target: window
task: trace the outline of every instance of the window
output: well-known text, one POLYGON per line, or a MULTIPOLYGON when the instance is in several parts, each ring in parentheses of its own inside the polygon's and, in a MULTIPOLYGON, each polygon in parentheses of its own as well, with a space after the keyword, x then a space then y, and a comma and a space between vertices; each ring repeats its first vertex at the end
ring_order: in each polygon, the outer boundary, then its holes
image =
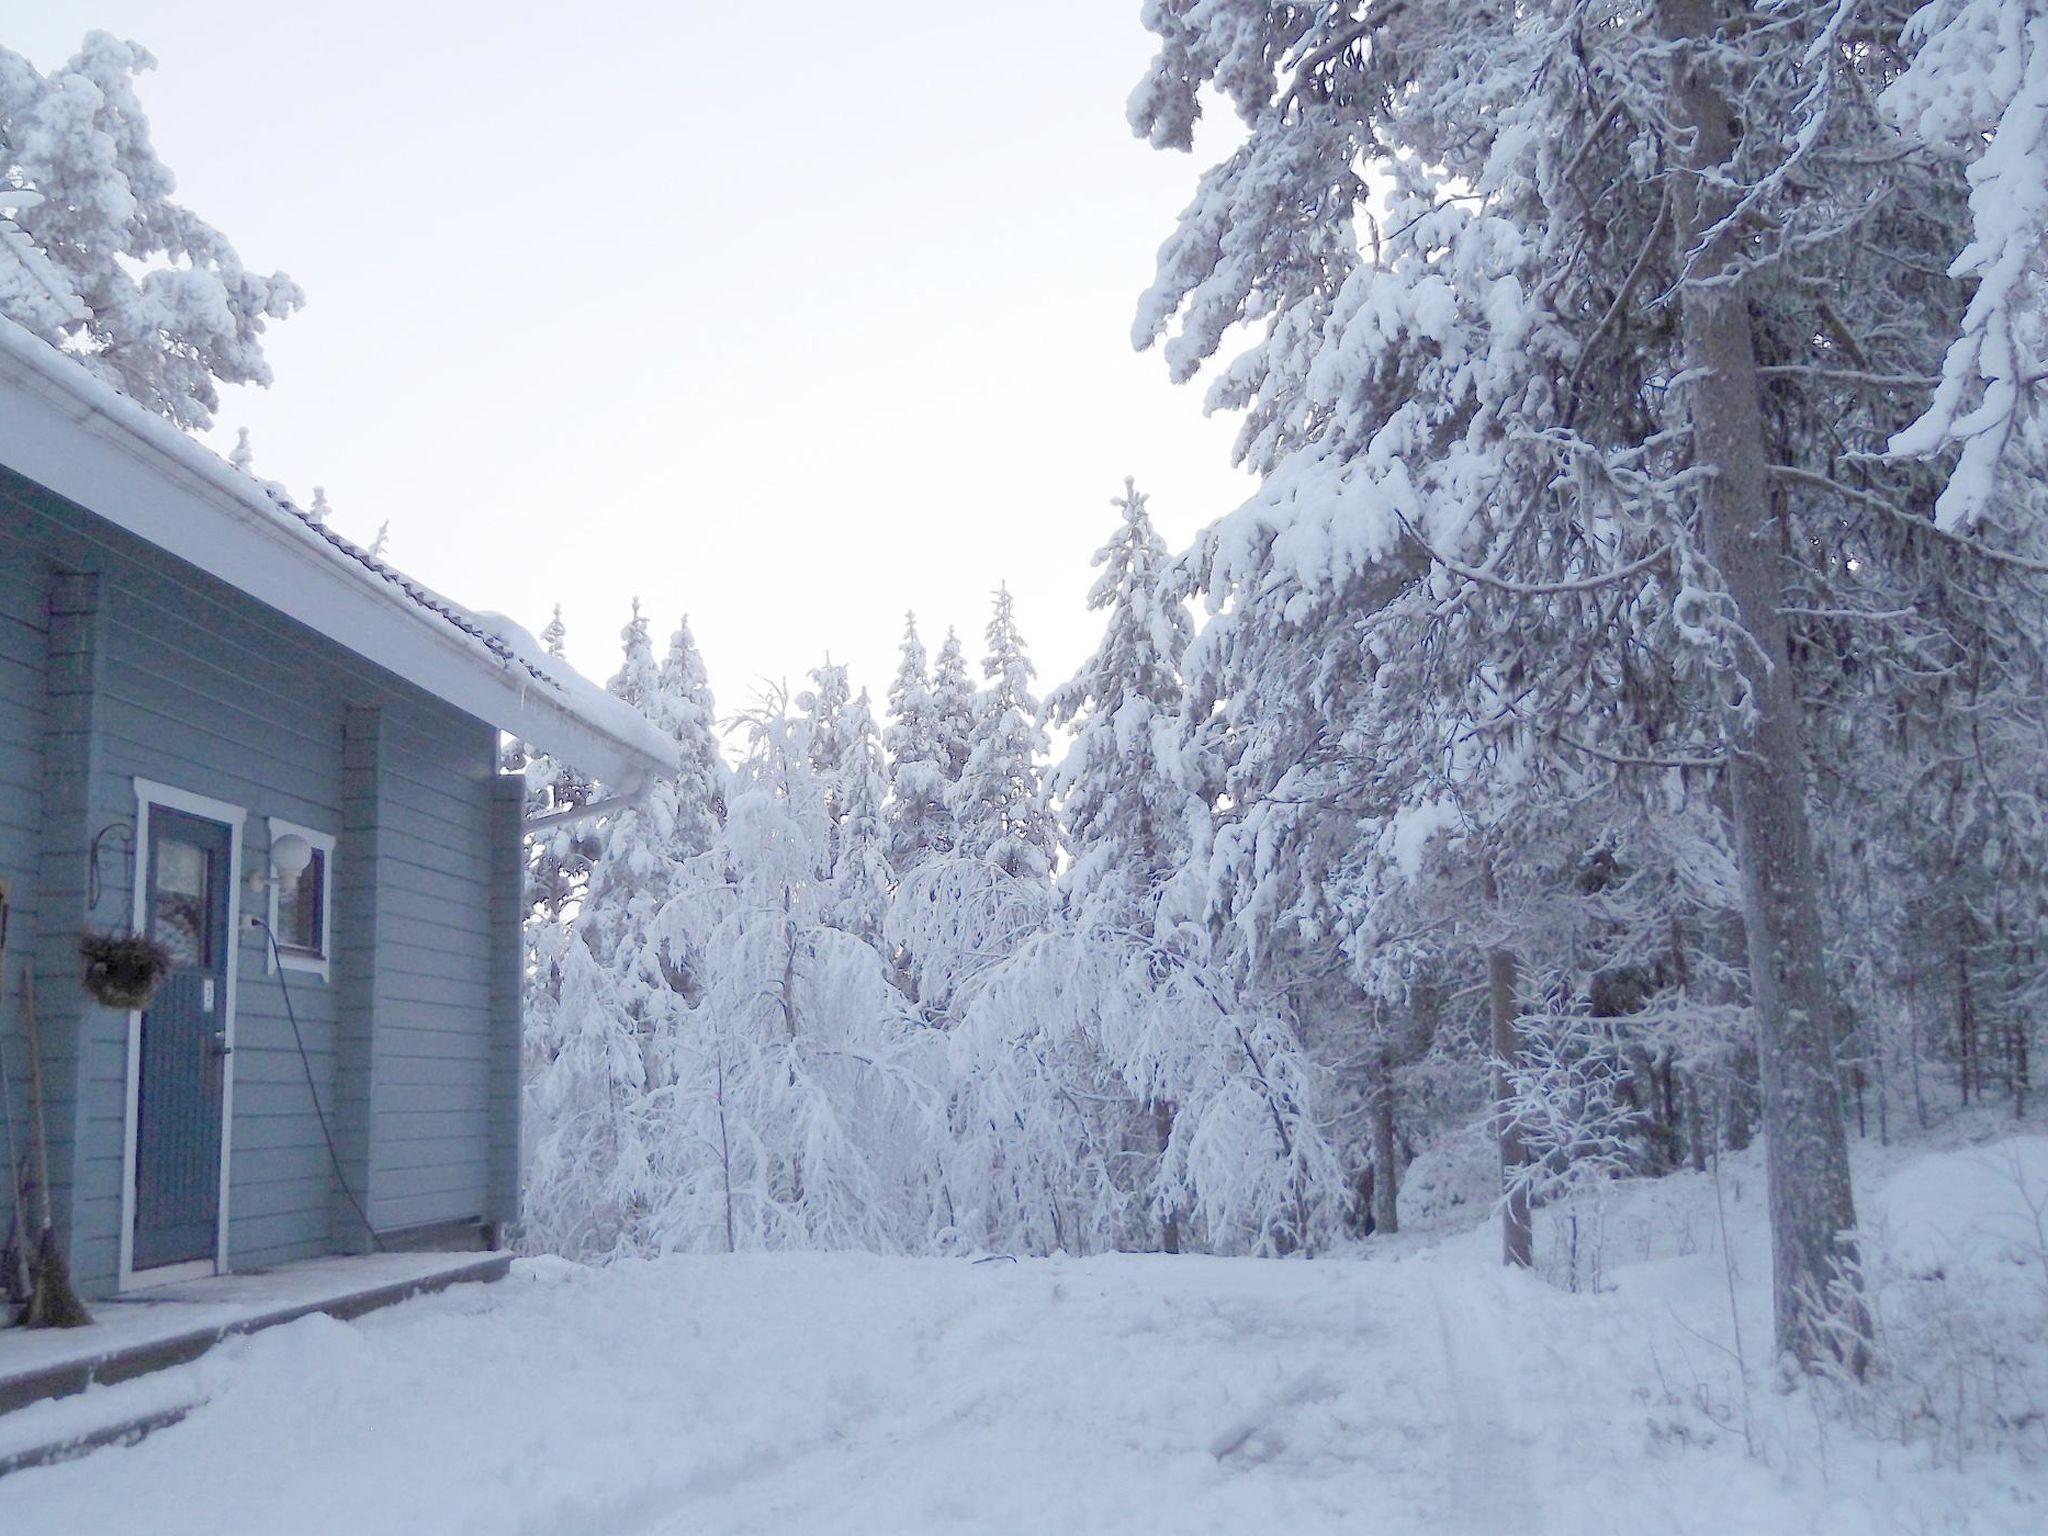
POLYGON ((207 897, 212 885, 213 854, 205 847, 166 831, 156 845, 152 937, 169 952, 176 967, 208 967, 213 963, 212 904, 207 897))
POLYGON ((272 844, 289 835, 304 839, 312 853, 304 869, 292 875, 278 871, 270 889, 270 923, 278 950, 269 960, 270 969, 275 970, 280 961, 287 969, 312 971, 324 978, 329 974, 334 836, 274 818, 268 824, 272 844))

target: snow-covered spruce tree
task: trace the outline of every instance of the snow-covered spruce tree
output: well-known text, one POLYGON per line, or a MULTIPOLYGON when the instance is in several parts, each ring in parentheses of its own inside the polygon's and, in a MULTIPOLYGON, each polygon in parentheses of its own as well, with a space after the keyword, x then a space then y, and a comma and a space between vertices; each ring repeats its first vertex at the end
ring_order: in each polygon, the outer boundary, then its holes
MULTIPOLYGON (((1123 496, 1112 501, 1120 514, 1118 530, 1093 558, 1100 571, 1087 605, 1105 614, 1103 639, 1078 674, 1048 697, 1048 718, 1073 727, 1071 747, 1051 783, 1072 858, 1060 878, 1066 921, 1081 944, 1101 944, 1121 953, 1134 941, 1161 939, 1156 921, 1168 884, 1188 865, 1191 798, 1178 778, 1182 691, 1178 662, 1193 635, 1185 607, 1171 581, 1167 553, 1151 524, 1144 497, 1127 479, 1123 496)), ((1133 1190, 1136 1205, 1150 1214, 1172 1136, 1176 1106, 1171 1099, 1134 1096, 1118 1103, 1122 1082, 1099 1074, 1083 1091, 1095 1094, 1106 1135, 1117 1141, 1113 1181, 1133 1190)), ((1181 1239, 1179 1215, 1170 1209, 1158 1212, 1155 1246, 1176 1251, 1181 1239)))
POLYGON ((193 431, 212 426, 220 383, 270 383, 271 374, 260 345, 267 321, 286 318, 304 303, 303 293, 286 275, 249 273, 226 238, 173 200, 174 177, 156 154, 134 80, 156 61, 140 46, 94 30, 76 55, 47 76, 21 55, 0 48, 0 182, 40 196, 13 203, 12 221, 33 248, 38 271, 55 274, 65 293, 52 302, 49 283, 0 282, 0 312, 66 352, 142 405, 193 431))
POLYGON ((715 705, 707 674, 686 615, 671 636, 645 713, 676 742, 681 766, 673 778, 654 782, 637 812, 652 823, 656 852, 671 865, 652 930, 654 964, 685 1007, 696 1004, 702 991, 708 928, 702 920, 703 903, 677 900, 677 892, 717 884, 721 878, 715 851, 725 819, 729 768, 720 749, 715 722, 715 705))
MULTIPOLYGON (((579 900, 598 848, 593 830, 570 823, 529 840, 529 900, 537 915, 548 923, 559 923, 579 900)), ((528 778, 527 820, 573 810, 592 801, 597 790, 592 782, 572 766, 525 748, 522 764, 528 778)), ((559 603, 540 637, 551 657, 564 659, 566 632, 559 603)))
MULTIPOLYGON (((639 806, 630 806, 602 821, 596 835, 599 847, 576 922, 576 934, 606 969, 645 927, 645 918, 660 906, 661 894, 651 888, 667 875, 668 850, 656 817, 645 813, 654 797, 652 790, 639 806)), ((621 631, 623 654, 620 667, 606 685, 609 693, 651 718, 658 706, 659 672, 653 653, 648 623, 636 597, 629 621, 621 631)))
POLYGON ((829 919, 833 926, 882 952, 887 911, 897 879, 888 854, 889 832, 885 812, 886 784, 884 756, 865 687, 842 714, 844 747, 834 792, 841 823, 831 872, 832 898, 829 919))
MULTIPOLYGON (((935 663, 927 699, 932 773, 915 770, 912 777, 921 786, 929 776, 939 801, 932 811, 931 841, 920 857, 894 864, 900 883, 887 920, 886 935, 902 984, 927 1023, 943 1026, 958 1021, 953 1007, 972 977, 1012 951, 1023 935, 1038 929, 1049 908, 1043 891, 1025 890, 1020 882, 963 851, 961 783, 977 730, 977 700, 957 633, 949 627, 935 663)), ((907 802, 898 798, 891 803, 899 811, 907 802)))
POLYGON ((976 730, 976 691, 970 679, 963 647, 955 631, 950 627, 934 664, 931 692, 933 728, 947 785, 956 786, 966 766, 976 730))
MULTIPOLYGON (((1146 817, 1143 801, 1091 797, 1090 837, 1106 844, 1083 891, 1045 917, 1043 876, 979 860, 934 861, 905 879, 891 921, 927 970, 919 993, 956 1021, 944 1198, 956 1239, 976 1245, 1081 1252, 1113 1247, 1282 1252, 1323 1243, 1335 1233, 1345 1182, 1322 1128, 1321 1075, 1279 1012, 1246 998, 1206 961, 1201 935, 1174 928, 1156 939, 1154 918, 1167 877, 1185 858, 1185 815, 1146 817)), ((1179 694, 1173 658, 1188 634, 1166 585, 1164 556, 1133 494, 1097 593, 1111 610, 1104 647, 1072 687, 1072 717, 1083 721, 1073 761, 1096 786, 1147 779, 1155 806, 1187 806, 1166 765, 1175 753, 1179 694), (1142 715, 1153 729, 1120 741, 1142 715)))
MULTIPOLYGON (((1915 417, 1965 299, 1954 261, 1966 189, 1961 155, 1943 163, 1904 144, 1873 104, 1916 45, 1898 12, 1879 4, 1784 4, 1753 26, 1717 2, 1597 7, 1155 2, 1145 11, 1162 51, 1132 100, 1133 126, 1157 145, 1187 147, 1204 85, 1216 85, 1246 122, 1243 143, 1204 177, 1138 317, 1141 345, 1164 336, 1176 376, 1190 377, 1240 321, 1257 327, 1253 349, 1219 376, 1212 399, 1247 411, 1239 449, 1266 477, 1262 492, 1209 542, 1204 581, 1227 598, 1287 602, 1302 621, 1371 568, 1406 561, 1426 601, 1408 615, 1456 658, 1440 719, 1459 733, 1513 743, 1521 761, 1575 758, 1622 772, 1724 758, 1743 884, 1771 1174, 1780 1345, 1810 1359, 1853 1220, 1822 961, 1824 936, 1806 812, 1808 622, 1783 599, 1788 553, 1812 580, 1930 551, 1939 479, 1843 446, 1915 417), (1370 175, 1387 195, 1361 233, 1370 175)), ((1859 603, 1865 647, 1900 642, 1897 626, 1859 603)), ((1991 538, 1958 555, 1998 563, 1991 538)))
MULTIPOLYGON (((641 1107, 650 1086, 647 1051, 671 1003, 654 960, 648 929, 667 898, 671 868, 654 822, 634 806, 581 830, 591 852, 573 919, 559 944, 559 993, 545 1019, 530 1021, 526 1093, 535 1138, 524 1199, 528 1239, 538 1248, 580 1258, 600 1258, 640 1249, 650 1191, 641 1107)), ((624 657, 607 690, 644 713, 653 701, 658 679, 647 626, 636 598, 622 637, 624 657)))
POLYGON ((938 712, 924 646, 918 633, 914 614, 906 614, 899 666, 889 690, 890 722, 882 737, 888 761, 888 852, 893 868, 906 873, 928 858, 951 850, 953 835, 948 799, 951 763, 940 739, 938 712))
POLYGON ((711 694, 686 623, 674 634, 666 661, 656 666, 646 621, 636 604, 622 635, 625 657, 609 688, 676 739, 683 764, 677 775, 650 783, 639 801, 604 818, 593 838, 597 850, 559 961, 560 987, 543 1034, 529 1049, 529 1090, 537 1136, 526 1201, 530 1237, 539 1246, 580 1256, 645 1251, 652 1240, 648 1223, 660 1193, 655 1157, 663 1133, 647 1107, 662 1081, 666 1039, 707 988, 706 946, 720 915, 715 845, 724 814, 726 772, 711 731, 711 694))
POLYGON ((988 691, 969 694, 957 639, 950 631, 936 670, 932 695, 942 760, 962 764, 948 786, 948 804, 957 846, 904 872, 888 919, 887 937, 927 1023, 954 1024, 978 980, 1043 926, 1050 912, 1053 829, 1039 770, 1047 745, 1030 685, 1031 672, 1006 588, 997 594, 995 615, 989 627, 988 691))
POLYGON ((719 747, 714 700, 706 668, 685 615, 670 638, 668 650, 658 669, 654 706, 649 717, 672 736, 681 751, 682 764, 678 777, 678 810, 674 846, 677 856, 692 857, 708 852, 714 844, 725 813, 725 796, 729 770, 719 747))
POLYGON ((1086 918, 1147 933, 1164 887, 1188 862, 1190 798, 1178 767, 1183 689, 1179 665, 1192 640, 1192 626, 1172 576, 1165 547, 1151 524, 1144 495, 1127 479, 1123 496, 1112 501, 1121 514, 1120 527, 1092 560, 1101 572, 1088 596, 1088 608, 1105 613, 1103 638, 1076 675, 1049 695, 1046 712, 1053 723, 1072 728, 1072 742, 1051 784, 1073 860, 1061 877, 1062 892, 1086 918))
POLYGON ((811 688, 797 695, 795 703, 802 717, 804 736, 809 745, 811 769, 823 791, 828 827, 827 868, 837 861, 839 828, 844 815, 841 803, 843 768, 852 748, 848 735, 847 713, 852 697, 848 667, 830 662, 829 654, 823 663, 809 673, 811 688))
POLYGON ((973 741, 954 796, 961 856, 991 863, 1015 878, 1042 879, 1051 875, 1055 851, 1053 823, 1046 802, 1041 765, 1049 749, 1039 704, 1030 687, 1034 672, 1016 624, 1013 599, 1004 584, 996 592, 983 664, 987 687, 977 696, 973 741))
MULTIPOLYGON (((525 1077, 529 1082, 540 1067, 553 1060, 559 1051, 558 1014, 569 935, 568 918, 580 904, 592 863, 602 848, 593 822, 570 820, 530 833, 526 839, 525 974, 525 1077)), ((597 786, 573 766, 534 749, 529 743, 509 743, 504 759, 505 770, 523 773, 527 781, 523 818, 528 822, 581 808, 597 796, 597 786)), ((541 637, 550 656, 562 658, 566 630, 559 603, 541 637)))

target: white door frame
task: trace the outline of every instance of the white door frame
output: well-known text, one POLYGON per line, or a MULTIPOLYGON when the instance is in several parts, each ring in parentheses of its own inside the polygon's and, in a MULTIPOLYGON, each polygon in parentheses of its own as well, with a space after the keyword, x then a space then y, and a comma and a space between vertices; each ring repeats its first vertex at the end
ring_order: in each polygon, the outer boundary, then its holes
POLYGON ((223 1036, 227 1051, 222 1057, 221 1131, 216 1249, 214 1257, 138 1270, 133 1267, 137 1138, 142 1010, 131 1010, 128 1014, 118 1289, 127 1291, 228 1272, 229 1196, 237 984, 240 965, 242 839, 246 808, 139 777, 133 780, 136 798, 135 859, 132 917, 133 930, 141 933, 147 914, 151 809, 160 807, 226 825, 230 831, 223 1036))

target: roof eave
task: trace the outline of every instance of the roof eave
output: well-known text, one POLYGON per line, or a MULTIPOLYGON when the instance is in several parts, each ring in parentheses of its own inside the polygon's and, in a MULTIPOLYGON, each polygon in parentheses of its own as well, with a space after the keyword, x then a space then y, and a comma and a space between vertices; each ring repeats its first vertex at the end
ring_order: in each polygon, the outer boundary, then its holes
POLYGON ((342 565, 312 529, 281 513, 257 484, 170 425, 107 388, 78 365, 14 323, 0 319, 0 383, 12 397, 0 414, 0 463, 174 556, 187 561, 466 713, 519 737, 624 792, 676 768, 674 751, 646 733, 607 729, 530 671, 501 661, 428 608, 394 599, 342 565))

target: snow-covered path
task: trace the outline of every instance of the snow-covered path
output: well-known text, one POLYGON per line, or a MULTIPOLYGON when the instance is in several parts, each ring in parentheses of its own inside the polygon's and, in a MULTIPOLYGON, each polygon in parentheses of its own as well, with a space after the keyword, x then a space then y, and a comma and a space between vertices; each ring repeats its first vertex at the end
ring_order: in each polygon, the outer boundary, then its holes
POLYGON ((595 1272, 549 1262, 348 1324, 317 1317, 235 1343, 191 1368, 212 1401, 139 1445, 0 1480, 0 1530, 11 1536, 65 1533, 485 1533, 501 1536, 717 1536, 721 1533, 1408 1533, 1692 1533, 2034 1530, 2027 1492, 1996 1468, 1930 1472, 1913 1453, 1833 1433, 1825 1464, 1795 1452, 1808 1407, 1766 1391, 1759 1418, 1782 1423, 1781 1456, 1750 1458, 1713 1369, 1718 1257, 1701 1251, 1622 1267, 1618 1291, 1578 1297, 1495 1267, 1490 1232, 1392 1258, 1290 1262, 1144 1257, 1030 1261, 896 1260, 842 1254, 680 1259, 595 1272))

